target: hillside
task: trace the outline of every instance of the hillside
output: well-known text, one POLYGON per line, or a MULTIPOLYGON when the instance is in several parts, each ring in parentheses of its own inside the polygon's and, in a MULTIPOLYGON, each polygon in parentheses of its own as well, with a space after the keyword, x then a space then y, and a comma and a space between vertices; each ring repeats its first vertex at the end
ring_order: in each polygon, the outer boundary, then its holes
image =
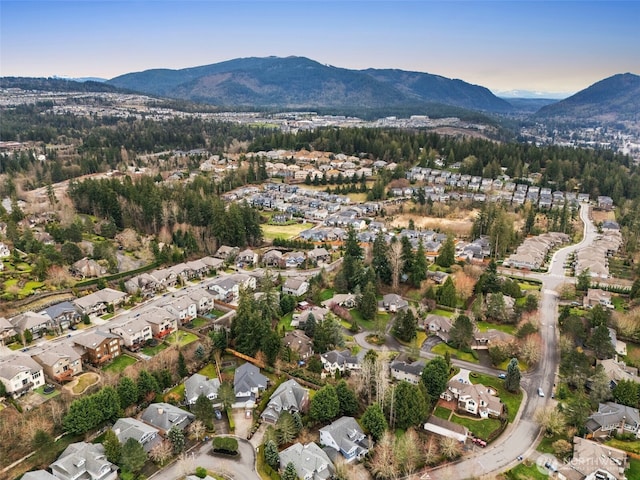
POLYGON ((152 94, 230 107, 314 108, 357 109, 414 108, 416 113, 430 104, 442 104, 482 111, 501 112, 511 109, 510 105, 483 87, 424 73, 395 70, 352 70, 325 65, 303 57, 267 57, 235 59, 215 64, 178 70, 158 69, 126 74, 107 81, 110 85, 152 94))
POLYGON ((0 77, 0 88, 18 88, 24 90, 67 92, 100 92, 125 93, 125 91, 113 85, 110 85, 103 82, 90 80, 76 80, 56 78, 11 77, 0 77))
POLYGON ((573 121, 585 119, 604 122, 625 121, 640 121, 640 76, 629 73, 624 74, 618 74, 600 81, 566 99, 542 108, 535 114, 536 118, 573 121))

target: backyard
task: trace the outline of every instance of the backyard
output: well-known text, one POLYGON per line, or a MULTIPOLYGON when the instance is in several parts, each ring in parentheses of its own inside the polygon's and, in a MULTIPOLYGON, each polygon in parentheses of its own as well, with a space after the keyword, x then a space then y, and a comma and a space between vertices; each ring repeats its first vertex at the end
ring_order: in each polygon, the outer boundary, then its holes
POLYGON ((112 372, 119 373, 123 371, 126 367, 133 364, 137 362, 135 358, 125 354, 117 357, 109 364, 103 367, 102 370, 112 372))
POLYGON ((177 341, 180 347, 187 345, 197 340, 198 338, 196 335, 189 332, 179 331, 172 333, 165 338, 165 342, 170 345, 174 345, 177 341))
POLYGON ((431 348, 431 352, 444 356, 448 352, 452 358, 457 358, 457 359, 474 363, 479 363, 479 361, 472 353, 466 352, 461 351, 452 347, 445 343, 440 343, 431 348))
POLYGON ((167 348, 169 346, 165 343, 158 343, 157 345, 144 347, 141 351, 146 355, 150 356, 154 356, 156 355, 167 348))

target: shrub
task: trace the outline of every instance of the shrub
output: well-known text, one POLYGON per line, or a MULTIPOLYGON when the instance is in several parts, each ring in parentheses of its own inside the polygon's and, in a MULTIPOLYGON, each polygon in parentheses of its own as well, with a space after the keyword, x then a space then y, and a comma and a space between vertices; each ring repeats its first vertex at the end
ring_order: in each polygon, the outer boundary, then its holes
POLYGON ((205 478, 207 475, 207 470, 203 467, 197 467, 195 470, 195 475, 199 478, 205 478))
POLYGON ((214 451, 223 453, 232 454, 237 454, 238 448, 238 442, 236 438, 230 437, 215 437, 212 442, 212 444, 214 451))

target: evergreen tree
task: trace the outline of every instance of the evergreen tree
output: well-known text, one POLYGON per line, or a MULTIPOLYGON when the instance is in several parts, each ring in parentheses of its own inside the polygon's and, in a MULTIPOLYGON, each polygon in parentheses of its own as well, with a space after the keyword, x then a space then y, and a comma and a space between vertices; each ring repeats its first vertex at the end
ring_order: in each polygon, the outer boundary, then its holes
POLYGON ((457 296, 455 286, 451 277, 452 276, 448 276, 444 283, 436 292, 436 300, 438 304, 450 307, 455 309, 457 302, 457 296))
POLYGON ((209 428, 211 428, 213 424, 214 412, 213 406, 210 400, 204 395, 200 394, 196 400, 193 408, 193 412, 196 417, 196 419, 201 421, 209 428))
POLYGON ((297 480, 298 476, 294 465, 291 461, 286 466, 281 477, 282 480, 297 480))
POLYGON ((372 250, 372 266, 380 282, 390 286, 392 279, 392 271, 388 256, 389 248, 383 232, 379 230, 374 240, 372 250))
POLYGON ((264 455, 266 463, 274 470, 277 471, 280 466, 280 462, 278 448, 276 444, 273 440, 268 440, 264 446, 264 455))
POLYGON ((406 236, 401 237, 401 246, 402 270, 402 274, 405 275, 410 276, 414 266, 415 258, 412 245, 410 239, 406 236))
POLYGON ((405 342, 410 342, 417 334, 417 320, 412 310, 409 308, 404 311, 399 311, 396 315, 393 327, 393 334, 399 339, 405 342))
POLYGON ((364 291, 362 295, 359 300, 359 310, 363 318, 367 320, 373 320, 375 317, 378 309, 377 305, 377 301, 375 287, 371 281, 365 287, 364 291))
POLYGON ((188 375, 188 371, 183 353, 180 351, 178 355, 177 371, 180 378, 184 378, 188 375))
POLYGON ((351 416, 355 414, 358 409, 358 401, 356 396, 353 390, 349 388, 349 387, 344 379, 340 380, 336 386, 336 392, 339 400, 340 408, 340 415, 344 415, 351 416))
POLYGON ((615 349, 612 344, 610 334, 606 324, 600 324, 594 328, 591 337, 588 342, 588 344, 593 351, 597 359, 602 360, 615 357, 615 349))
POLYGON ((512 392, 516 392, 519 390, 520 386, 521 375, 517 359, 516 358, 512 358, 509 363, 507 369, 506 376, 504 381, 505 387, 508 391, 512 392))
POLYGON ((422 382, 424 385, 432 403, 435 404, 441 395, 446 389, 449 378, 449 365, 445 358, 438 356, 426 364, 422 372, 421 377, 422 382))
POLYGON ((386 419, 382 410, 378 403, 374 403, 365 410, 361 420, 363 427, 370 433, 374 440, 379 440, 387 429, 388 427, 386 419))
POLYGON ((315 316, 311 312, 307 317, 304 327, 304 331, 306 335, 310 338, 313 338, 315 333, 316 327, 316 321, 315 316))
POLYGON ((175 426, 168 431, 167 436, 171 443, 174 455, 181 453, 184 449, 185 445, 185 435, 183 430, 175 426))
POLYGON ((410 282, 415 288, 420 288, 421 284, 427 277, 427 271, 428 267, 427 262, 426 255, 422 241, 420 240, 417 251, 415 255, 413 264, 411 267, 411 272, 409 276, 410 282))
POLYGON ((418 425, 424 422, 426 418, 428 410, 428 405, 423 393, 419 386, 410 384, 406 381, 402 381, 394 388, 392 404, 389 406, 392 426, 405 430, 411 426, 418 425))
POLYGON ((311 418, 317 421, 328 421, 337 417, 340 412, 340 402, 336 390, 332 385, 328 384, 317 391, 311 402, 309 414, 310 414, 311 418))
POLYGON ((468 349, 473 341, 474 335, 474 327, 470 318, 465 315, 459 315, 455 320, 449 333, 450 341, 451 345, 459 349, 464 350, 468 349))
POLYGON ((347 230, 347 234, 344 245, 344 253, 341 273, 346 281, 346 286, 348 291, 352 291, 360 282, 361 276, 363 272, 362 257, 363 259, 363 251, 358 242, 356 233, 353 227, 349 226, 347 230))
POLYGON ((142 446, 137 440, 131 437, 122 445, 120 465, 124 471, 136 474, 142 469, 147 459, 147 455, 142 446))
POLYGON ((108 461, 115 464, 119 464, 122 450, 122 446, 116 434, 112 429, 108 429, 105 433, 104 439, 102 443, 105 450, 105 454, 108 461))
POLYGON ((143 402, 152 394, 154 395, 161 392, 161 390, 155 377, 145 370, 140 371, 137 383, 138 399, 139 402, 143 402))
POLYGON ((438 255, 435 262, 438 265, 444 268, 448 268, 455 263, 455 249, 454 238, 452 235, 448 235, 446 240, 442 246, 438 255))
POLYGON ((639 384, 630 380, 620 380, 613 390, 613 397, 616 403, 622 404, 628 406, 638 409, 638 405, 640 397, 640 391, 639 384))

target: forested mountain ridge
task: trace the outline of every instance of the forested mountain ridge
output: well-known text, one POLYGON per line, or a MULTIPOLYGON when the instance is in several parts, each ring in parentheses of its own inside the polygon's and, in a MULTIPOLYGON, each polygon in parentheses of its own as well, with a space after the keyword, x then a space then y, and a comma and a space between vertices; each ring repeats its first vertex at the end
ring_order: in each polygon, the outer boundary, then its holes
POLYGON ((566 99, 542 108, 535 114, 535 118, 576 120, 574 119, 584 119, 600 121, 620 121, 627 120, 636 121, 640 120, 640 76, 629 73, 615 75, 600 81, 566 99))
POLYGON ((253 57, 230 60, 225 62, 179 70, 157 69, 123 75, 109 80, 109 84, 146 93, 227 106, 252 106, 291 108, 331 108, 363 107, 375 109, 414 106, 417 114, 431 103, 445 104, 470 109, 498 112, 511 110, 511 106, 485 88, 469 84, 461 80, 453 80, 431 74, 396 70, 352 70, 325 65, 304 57, 275 57, 257 58, 253 57))
POLYGON ((120 93, 130 93, 132 92, 103 82, 89 80, 85 81, 81 81, 69 79, 53 78, 15 77, 0 77, 0 88, 18 88, 23 90, 46 91, 69 92, 97 92, 120 93))

